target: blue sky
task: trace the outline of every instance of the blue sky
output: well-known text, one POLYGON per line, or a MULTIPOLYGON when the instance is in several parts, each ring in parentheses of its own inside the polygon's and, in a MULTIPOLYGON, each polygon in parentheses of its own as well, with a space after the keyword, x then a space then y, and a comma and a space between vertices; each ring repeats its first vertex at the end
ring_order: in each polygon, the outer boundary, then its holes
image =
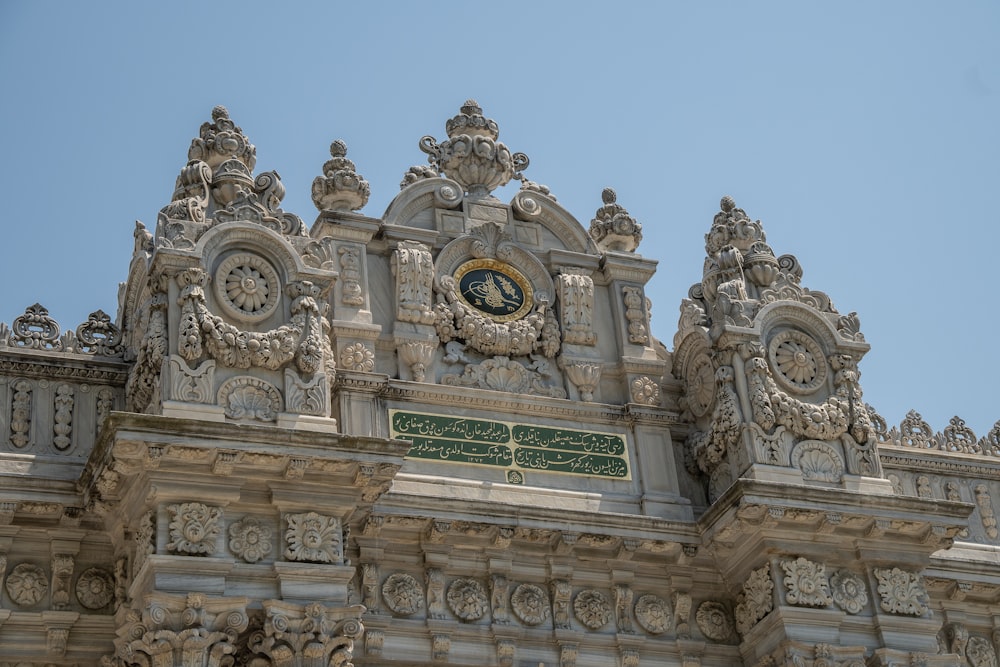
POLYGON ((995 195, 1000 178, 1000 2, 631 2, 474 2, 292 3, 288 10, 263 2, 82 3, 5 0, 0 6, 0 186, 7 206, 0 252, 0 321, 8 322, 39 300, 66 329, 99 308, 115 313, 118 283, 126 278, 135 218, 153 228, 159 208, 168 202, 189 144, 215 104, 224 104, 257 147, 257 171, 277 169, 289 191, 282 207, 311 221, 316 213, 308 193, 333 139, 342 138, 373 191, 364 213, 378 217, 395 194, 404 170, 425 160, 416 143, 425 134, 444 137, 444 122, 471 96, 500 124, 502 141, 532 158, 526 176, 551 187, 561 203, 587 226, 607 185, 645 228, 640 253, 661 261, 648 292, 654 303, 653 332, 671 348, 679 301, 701 276, 705 233, 724 193, 762 223, 776 254, 795 253, 804 268, 804 285, 827 292, 841 312, 857 311, 872 350, 860 366, 866 398, 893 424, 914 407, 939 431, 957 413, 981 436, 1000 418, 995 386, 1000 370, 996 265, 1000 231, 995 195))

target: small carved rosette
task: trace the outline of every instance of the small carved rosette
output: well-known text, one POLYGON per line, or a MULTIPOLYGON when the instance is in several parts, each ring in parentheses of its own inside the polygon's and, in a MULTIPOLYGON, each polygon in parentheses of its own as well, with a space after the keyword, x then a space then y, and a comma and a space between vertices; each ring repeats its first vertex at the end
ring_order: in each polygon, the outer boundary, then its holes
POLYGON ((550 618, 551 614, 548 596, 542 587, 531 584, 520 584, 511 595, 511 606, 518 619, 526 625, 535 626, 542 624, 550 618))
POLYGON ((421 585, 413 576, 405 573, 394 573, 385 580, 382 587, 382 595, 387 607, 394 613, 401 616, 410 616, 424 608, 424 595, 421 585))
POLYGON ((831 576, 832 596, 837 606, 850 614, 858 614, 869 602, 864 580, 856 574, 848 571, 840 571, 831 576))
POLYGON ((98 610, 107 606, 114 597, 115 586, 113 576, 108 572, 98 568, 90 568, 81 574, 76 585, 76 596, 81 605, 87 609, 98 610))
POLYGON ((488 600, 483 586, 477 580, 466 578, 456 580, 449 586, 447 594, 447 604, 456 617, 464 621, 475 621, 481 619, 486 613, 488 606, 488 600))
POLYGON ((230 525, 229 530, 229 548, 236 556, 249 563, 256 563, 271 553, 271 542, 272 532, 271 528, 261 523, 258 519, 251 517, 246 517, 230 525))
POLYGON ((201 503, 184 503, 168 506, 167 510, 170 515, 170 540, 167 545, 167 550, 188 555, 208 555, 215 552, 216 539, 221 530, 222 507, 210 507, 201 503))
POLYGON ((696 624, 704 636, 715 641, 727 641, 732 637, 734 629, 733 621, 726 607, 721 603, 713 601, 706 601, 699 606, 696 615, 696 624))
POLYGON ((666 600, 651 594, 641 595, 637 601, 634 610, 637 622, 644 630, 652 634, 661 634, 667 631, 671 624, 671 613, 669 605, 666 600))
POLYGON ((596 590, 585 590, 576 595, 573 606, 575 616, 584 626, 592 630, 597 630, 603 627, 611 620, 612 612, 610 602, 604 594, 596 590))
POLYGON ((288 525, 286 533, 287 548, 285 552, 285 558, 291 561, 326 563, 341 563, 343 559, 342 546, 342 534, 340 521, 334 517, 323 516, 313 512, 299 514, 291 514, 286 517, 288 525))

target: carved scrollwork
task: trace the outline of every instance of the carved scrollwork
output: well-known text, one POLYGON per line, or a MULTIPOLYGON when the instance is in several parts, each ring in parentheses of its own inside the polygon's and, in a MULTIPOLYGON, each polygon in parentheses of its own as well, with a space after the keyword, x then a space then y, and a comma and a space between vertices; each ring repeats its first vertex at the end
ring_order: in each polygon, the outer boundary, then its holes
POLYGON ((47 309, 37 302, 26 309, 23 314, 14 319, 8 341, 10 346, 30 349, 60 351, 63 347, 60 338, 60 329, 56 321, 49 314, 47 309))
POLYGON ((877 590, 881 599, 880 604, 884 611, 895 614, 921 616, 927 609, 926 602, 927 596, 919 575, 895 567, 893 568, 874 568, 873 572, 878 582, 877 590))
POLYGON ((786 599, 791 605, 814 607, 825 607, 833 601, 825 571, 825 565, 800 557, 794 560, 783 560, 780 564, 785 574, 784 583, 786 590, 786 599))
POLYGON ((101 310, 97 310, 89 315, 87 322, 81 324, 76 330, 76 335, 78 342, 77 351, 102 356, 117 357, 122 355, 124 348, 122 341, 122 332, 111 320, 110 316, 101 310))

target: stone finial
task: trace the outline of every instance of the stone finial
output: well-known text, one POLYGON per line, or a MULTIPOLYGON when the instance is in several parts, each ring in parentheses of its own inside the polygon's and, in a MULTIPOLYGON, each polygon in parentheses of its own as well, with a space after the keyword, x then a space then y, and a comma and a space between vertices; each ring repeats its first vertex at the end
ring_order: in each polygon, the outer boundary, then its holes
POLYGON ((256 149, 244 134, 241 128, 233 123, 226 108, 220 105, 212 109, 212 123, 203 123, 200 129, 199 137, 193 140, 188 153, 189 160, 200 160, 206 162, 213 170, 228 159, 235 158, 241 162, 252 172, 256 159, 256 149))
POLYGON ((634 252, 642 240, 642 226, 628 213, 626 209, 616 202, 617 196, 615 191, 611 188, 605 188, 602 192, 602 200, 604 205, 597 210, 589 230, 591 236, 603 251, 617 251, 634 252))
POLYGON ((767 240, 760 221, 752 221, 743 209, 737 207, 733 198, 727 195, 720 200, 720 212, 715 215, 710 232, 706 236, 706 251, 708 255, 715 256, 725 246, 732 245, 745 253, 750 250, 753 244, 767 240))
POLYGON ((355 164, 347 158, 347 147, 345 142, 339 139, 333 142, 330 147, 331 159, 323 164, 323 175, 314 179, 312 186, 312 199, 319 211, 355 211, 361 209, 368 201, 370 193, 369 183, 356 172, 355 164))
POLYGON ((439 144, 431 135, 424 136, 419 143, 421 150, 428 154, 428 161, 447 177, 457 182, 473 197, 487 197, 491 191, 508 183, 512 178, 516 178, 529 164, 528 157, 522 153, 511 153, 505 145, 498 141, 499 129, 495 121, 483 116, 481 108, 475 100, 468 100, 457 115, 446 122, 447 140, 439 144))

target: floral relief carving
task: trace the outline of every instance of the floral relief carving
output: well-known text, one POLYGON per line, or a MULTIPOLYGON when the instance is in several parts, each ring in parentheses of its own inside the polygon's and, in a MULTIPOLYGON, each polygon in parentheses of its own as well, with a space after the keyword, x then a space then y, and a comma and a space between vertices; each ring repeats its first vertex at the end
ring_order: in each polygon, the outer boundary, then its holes
POLYGON ((342 367, 348 370, 359 372, 373 372, 375 367, 375 356, 371 349, 361 342, 357 342, 346 346, 342 349, 339 360, 342 367))
POLYGON ((485 590, 478 580, 467 578, 460 578, 452 582, 448 589, 447 600, 449 607, 456 617, 464 621, 475 621, 481 619, 485 614, 489 604, 485 590))
POLYGON ((268 422, 275 421, 282 408, 282 402, 281 395, 275 387, 266 381, 249 376, 236 376, 223 383, 218 392, 218 402, 224 409, 225 414, 228 418, 236 420, 255 420, 268 422))
POLYGON ((779 333, 772 338, 768 346, 768 354, 771 366, 775 371, 775 376, 784 387, 796 393, 809 393, 819 388, 826 380, 828 370, 822 350, 812 337, 800 331, 788 330, 779 333))
POLYGON ((387 607, 396 614, 403 616, 410 616, 424 608, 424 595, 422 587, 414 577, 405 573, 394 573, 385 580, 382 587, 382 595, 387 607))
POLYGON ((258 519, 253 517, 245 517, 230 525, 228 530, 229 538, 229 548, 236 556, 249 563, 256 563, 270 554, 272 548, 271 539, 273 530, 258 519))
POLYGON ((705 637, 719 642, 728 641, 733 635, 734 629, 733 620, 726 607, 721 602, 707 601, 700 604, 697 610, 695 618, 698 627, 705 637))
POLYGON ((630 343, 640 345, 647 345, 649 341, 648 328, 649 313, 647 307, 647 301, 642 286, 625 286, 622 290, 628 334, 630 343))
POLYGON ((32 404, 32 391, 31 384, 26 380, 21 379, 14 382, 12 386, 10 429, 11 429, 10 442, 15 448, 24 449, 30 442, 30 431, 32 404))
POLYGON ((639 597, 635 605, 634 611, 637 622, 644 630, 652 634, 662 634, 668 630, 672 621, 669 603, 664 599, 652 594, 646 594, 639 597))
POLYGON ((878 582, 877 589, 881 599, 881 608, 885 611, 896 614, 920 616, 927 610, 925 602, 926 594, 919 575, 909 572, 895 568, 875 568, 873 571, 878 582))
POLYGON ((422 324, 432 324, 435 317, 433 309, 432 292, 434 277, 434 268, 433 261, 429 248, 424 244, 412 241, 401 241, 393 254, 391 266, 392 272, 396 279, 397 320, 422 324))
POLYGON ((433 359, 434 353, 438 346, 436 341, 409 341, 398 344, 397 350, 401 363, 408 366, 414 382, 424 382, 426 378, 426 372, 433 359))
POLYGON ((215 550, 217 537, 221 530, 222 508, 209 506, 201 503, 185 503, 166 506, 170 517, 168 550, 184 554, 212 554, 215 550))
MULTIPOLYGON (((488 359, 479 364, 467 364, 463 374, 445 374, 440 378, 443 385, 475 387, 491 390, 559 398, 566 398, 566 392, 563 388, 544 384, 543 373, 526 367, 518 362, 503 356, 499 356, 492 359, 488 359)), ((548 373, 548 363, 532 364, 548 373)))
POLYGON ((995 539, 999 536, 997 520, 988 489, 985 484, 979 484, 974 488, 976 503, 978 505, 981 522, 986 533, 991 539, 995 539))
POLYGON ((844 471, 844 464, 839 454, 830 446, 824 443, 816 442, 803 442, 796 447, 792 454, 792 464, 802 472, 803 479, 811 481, 831 482, 835 483, 841 481, 844 471))
POLYGON ((735 611, 736 627, 741 635, 746 635, 756 623, 773 610, 773 582, 770 576, 769 567, 766 565, 751 572, 744 584, 742 593, 738 597, 735 611))
POLYGON ((348 306, 357 307, 364 305, 364 297, 361 282, 362 278, 360 256, 361 250, 358 246, 346 245, 338 248, 338 253, 340 257, 341 275, 342 286, 341 303, 348 306))
POLYGON ((599 591, 593 589, 581 591, 574 600, 573 607, 576 618, 586 627, 592 630, 597 630, 608 624, 612 617, 611 605, 607 597, 599 591))
POLYGON ((556 282, 558 293, 563 334, 563 344, 595 345, 597 336, 593 331, 594 293, 593 279, 584 273, 584 269, 566 269, 558 276, 556 282))
POLYGON ((257 322, 264 319, 276 310, 280 295, 280 285, 277 272, 269 262, 260 256, 248 253, 238 253, 229 256, 219 265, 215 273, 214 286, 219 302, 227 313, 241 320, 257 322))
POLYGON ((660 389, 658 383, 646 376, 633 379, 630 385, 630 393, 632 402, 637 404, 654 406, 659 404, 660 398, 660 389))
POLYGON ((40 567, 29 563, 20 563, 7 576, 5 583, 6 589, 12 601, 19 606, 24 607, 32 606, 43 600, 47 593, 49 586, 46 574, 40 567))
POLYGON ((830 580, 832 591, 832 597, 837 606, 850 614, 857 614, 868 604, 868 596, 864 580, 858 575, 849 571, 841 570, 832 575, 830 580))
POLYGON ((794 560, 787 560, 781 561, 781 566, 785 573, 784 582, 786 590, 786 599, 789 604, 800 606, 822 607, 831 603, 832 599, 824 565, 800 557, 794 560))
POLYGON ((966 656, 969 662, 972 667, 998 667, 998 659, 994 648, 988 640, 979 636, 973 636, 969 638, 966 650, 966 656))
POLYGON ((76 596, 81 605, 87 609, 94 610, 104 609, 115 597, 115 584, 114 579, 110 573, 103 569, 94 567, 86 570, 81 574, 76 584, 76 596))
POLYGON ((286 515, 287 527, 285 536, 287 545, 284 555, 287 560, 294 561, 329 563, 341 563, 343 559, 343 539, 340 519, 321 515, 313 512, 286 515))
POLYGON ((602 371, 602 365, 597 363, 589 363, 575 362, 573 363, 563 363, 562 366, 567 376, 580 392, 580 399, 586 402, 594 401, 594 393, 599 383, 602 371))
POLYGON ((511 596, 511 606, 518 619, 526 625, 535 626, 542 624, 550 618, 551 614, 548 597, 545 590, 535 584, 519 584, 511 596))

